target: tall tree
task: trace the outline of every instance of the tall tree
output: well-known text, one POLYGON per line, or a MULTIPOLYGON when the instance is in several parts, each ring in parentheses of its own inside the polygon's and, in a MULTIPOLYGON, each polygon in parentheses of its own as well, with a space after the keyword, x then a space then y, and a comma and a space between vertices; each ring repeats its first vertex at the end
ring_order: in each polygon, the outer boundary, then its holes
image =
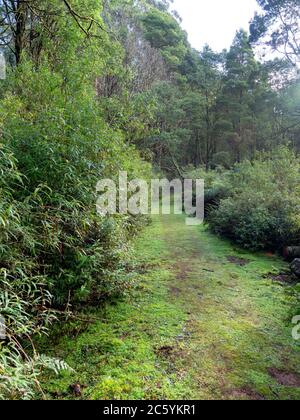
POLYGON ((255 129, 253 108, 254 102, 254 92, 257 87, 259 69, 258 64, 255 59, 254 53, 249 43, 248 34, 242 30, 237 33, 232 46, 226 58, 226 63, 225 76, 223 81, 224 85, 220 96, 218 100, 218 110, 219 114, 218 129, 227 142, 228 146, 234 151, 236 161, 240 162, 245 152, 250 148, 254 147, 255 141, 255 129))
POLYGON ((222 66, 222 55, 214 53, 207 45, 200 54, 200 61, 199 86, 204 98, 204 104, 203 113, 201 116, 204 122, 204 128, 203 132, 205 148, 205 157, 206 169, 209 169, 213 156, 217 151, 216 137, 214 135, 216 119, 216 105, 218 96, 219 96, 222 84, 222 79, 220 69, 221 64, 222 66))
POLYGON ((57 36, 57 32, 59 28, 58 24, 59 20, 67 16, 71 18, 86 38, 99 37, 99 30, 104 31, 103 23, 100 14, 99 3, 93 0, 88 3, 75 0, 32 0, 28 1, 24 0, 0 0, 0 46, 8 48, 14 56, 16 65, 20 63, 23 51, 25 50, 37 59, 42 49, 45 38, 54 40, 57 36))
POLYGON ((159 49, 171 70, 175 71, 182 62, 188 50, 188 45, 187 36, 180 26, 176 19, 170 14, 165 11, 162 11, 156 8, 151 8, 142 18, 145 39, 149 41, 152 47, 159 49))
POLYGON ((265 40, 266 44, 275 51, 283 55, 294 65, 300 62, 300 9, 300 4, 299 0, 257 0, 258 4, 262 8, 263 12, 262 14, 256 14, 250 25, 251 37, 251 42, 255 43, 262 39, 265 40))

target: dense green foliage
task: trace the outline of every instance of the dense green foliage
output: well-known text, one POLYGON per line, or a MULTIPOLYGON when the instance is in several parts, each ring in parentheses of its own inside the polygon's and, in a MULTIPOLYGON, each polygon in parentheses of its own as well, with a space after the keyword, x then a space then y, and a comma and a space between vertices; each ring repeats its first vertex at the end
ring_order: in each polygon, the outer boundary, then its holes
MULTIPOLYGON (((142 161, 134 147, 126 144, 123 133, 110 128, 103 117, 103 112, 95 97, 94 88, 94 79, 98 74, 105 73, 111 59, 117 60, 122 51, 117 45, 108 53, 108 36, 99 28, 100 44, 96 37, 89 40, 73 18, 67 12, 57 17, 57 24, 60 29, 54 37, 41 34, 41 50, 38 60, 31 56, 31 44, 26 44, 17 68, 10 71, 7 80, 1 83, 0 117, 1 137, 1 198, 0 229, 1 251, 1 315, 5 318, 7 329, 7 343, 2 343, 1 373, 3 381, 1 393, 16 398, 20 396, 25 398, 31 395, 30 383, 36 380, 42 360, 36 356, 32 359, 23 349, 21 342, 34 334, 44 332, 57 315, 52 309, 67 309, 83 303, 95 304, 125 291, 132 285, 132 274, 128 269, 130 258, 128 240, 142 221, 129 217, 102 219, 96 214, 96 183, 101 178, 117 176, 120 168, 127 171, 129 177, 148 177, 150 167, 142 161)), ((84 6, 81 1, 81 9, 97 13, 97 2, 88 2, 84 6)))
POLYGON ((218 207, 210 210, 209 219, 212 229, 217 233, 222 234, 236 241, 243 246, 253 249, 262 249, 279 250, 288 245, 298 244, 300 240, 300 222, 299 218, 300 202, 300 161, 292 152, 284 148, 270 154, 261 155, 253 162, 246 161, 238 165, 224 176, 223 191, 226 187, 226 196, 221 199, 218 207))
MULTIPOLYGON (((136 22, 136 31, 145 31, 145 36, 152 46, 164 59, 165 71, 160 70, 156 77, 156 82, 149 92, 156 104, 152 129, 139 143, 140 147, 150 149, 158 166, 171 174, 175 174, 174 159, 182 166, 193 164, 194 166, 205 165, 206 169, 213 168, 220 163, 227 167, 244 159, 253 159, 257 151, 272 150, 274 146, 285 144, 292 142, 299 148, 299 80, 293 64, 286 58, 260 62, 247 33, 242 30, 238 31, 229 52, 216 53, 207 46, 200 52, 193 50, 187 42, 184 34, 176 22, 176 15, 172 19, 166 10, 146 14, 141 29, 136 22)), ((298 25, 294 30, 299 35, 298 25)))

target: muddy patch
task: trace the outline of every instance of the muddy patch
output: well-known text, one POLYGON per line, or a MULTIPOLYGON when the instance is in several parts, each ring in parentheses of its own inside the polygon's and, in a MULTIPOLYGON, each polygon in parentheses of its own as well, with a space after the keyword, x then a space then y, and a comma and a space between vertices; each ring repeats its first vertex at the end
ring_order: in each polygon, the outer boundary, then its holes
POLYGON ((163 346, 161 347, 156 349, 155 352, 155 353, 158 357, 167 361, 175 362, 176 360, 181 359, 185 356, 185 354, 183 350, 177 347, 173 346, 163 346))
POLYGON ((295 283, 295 281, 291 275, 286 273, 281 273, 283 274, 270 274, 268 277, 273 281, 276 283, 285 284, 290 284, 290 285, 295 283))
POLYGON ((300 376, 294 373, 289 372, 282 370, 274 368, 272 368, 268 371, 270 376, 278 382, 278 384, 282 385, 282 386, 299 388, 300 386, 300 376))
POLYGON ((271 279, 273 282, 278 283, 279 283, 283 285, 291 285, 295 283, 295 282, 290 274, 286 273, 280 273, 278 274, 270 273, 264 278, 271 279))
POLYGON ((238 266, 243 267, 247 265, 251 262, 249 259, 234 257, 236 256, 227 256, 227 261, 231 263, 238 266))
POLYGON ((161 357, 166 359, 171 357, 175 350, 176 349, 172 346, 163 346, 159 348, 155 350, 155 352, 157 356, 161 357))
POLYGON ((232 397, 237 400, 247 400, 264 401, 265 399, 263 396, 250 388, 244 387, 246 388, 243 388, 235 390, 231 393, 231 397, 232 397))

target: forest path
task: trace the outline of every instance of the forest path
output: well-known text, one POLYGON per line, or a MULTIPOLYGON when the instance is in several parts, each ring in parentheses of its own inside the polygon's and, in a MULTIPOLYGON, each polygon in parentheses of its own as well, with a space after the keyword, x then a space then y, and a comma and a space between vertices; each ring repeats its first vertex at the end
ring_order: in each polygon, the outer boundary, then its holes
POLYGON ((282 272, 285 268, 282 261, 273 256, 249 253, 235 248, 229 243, 214 236, 204 227, 186 225, 184 217, 171 215, 158 218, 155 222, 163 234, 164 247, 168 256, 165 263, 172 274, 169 286, 169 299, 187 315, 182 334, 177 337, 175 345, 162 350, 162 356, 175 360, 179 374, 188 376, 193 396, 199 399, 219 398, 224 399, 249 399, 300 398, 300 379, 299 350, 291 334, 292 327, 288 320, 291 302, 286 294, 287 290, 284 285, 277 283, 268 275, 272 272, 282 272))
POLYGON ((90 314, 102 319, 90 326, 74 322, 66 326, 44 344, 44 351, 66 360, 75 372, 59 378, 47 377, 42 385, 48 398, 73 399, 69 384, 76 383, 82 384, 82 399, 268 399, 300 399, 300 384, 299 343, 292 338, 292 313, 294 301, 289 294, 289 285, 277 283, 269 273, 278 273, 287 268, 283 261, 270 255, 247 253, 212 235, 205 226, 186 226, 184 216, 157 216, 137 240, 135 253, 137 278, 137 287, 127 297, 90 314))

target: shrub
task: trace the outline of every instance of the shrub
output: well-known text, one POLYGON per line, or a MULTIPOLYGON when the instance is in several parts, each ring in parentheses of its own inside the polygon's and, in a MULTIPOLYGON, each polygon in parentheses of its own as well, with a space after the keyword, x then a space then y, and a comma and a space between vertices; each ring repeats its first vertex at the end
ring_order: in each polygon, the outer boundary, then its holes
POLYGON ((286 245, 299 244, 300 236, 299 212, 300 208, 300 162, 296 155, 284 146, 271 154, 262 154, 252 163, 248 161, 235 166, 234 170, 227 175, 225 183, 228 187, 228 197, 221 200, 219 207, 212 210, 209 216, 210 225, 214 232, 225 236, 237 242, 242 246, 253 249, 263 249, 267 248, 277 250, 286 245))
POLYGON ((34 354, 33 358, 27 354, 21 342, 25 338, 29 338, 33 335, 44 333, 46 329, 55 318, 48 309, 51 303, 51 296, 46 276, 39 272, 34 256, 34 249, 37 243, 33 227, 26 223, 31 210, 30 206, 27 201, 21 202, 14 199, 14 190, 22 187, 22 178, 17 169, 13 154, 0 144, 0 280, 0 314, 5 323, 6 340, 0 341, 0 400, 6 397, 27 399, 33 396, 33 389, 32 385, 36 383, 42 367, 52 368, 56 366, 55 370, 66 369, 66 365, 62 362, 34 354))
POLYGON ((222 167, 226 169, 230 169, 231 168, 233 164, 233 160, 231 155, 227 152, 218 152, 220 153, 216 153, 213 157, 211 163, 212 168, 215 168, 222 167))
POLYGON ((18 79, 8 79, 8 88, 0 103, 0 123, 2 144, 0 151, 0 316, 4 317, 7 327, 7 339, 0 344, 0 376, 3 382, 0 388, 0 398, 30 398, 33 394, 42 366, 53 369, 66 368, 63 363, 36 354, 33 347, 25 352, 34 334, 44 334, 56 318, 58 311, 67 308, 79 308, 84 304, 97 305, 105 300, 127 292, 134 283, 134 276, 129 269, 130 259, 130 240, 142 223, 140 218, 127 216, 99 217, 96 212, 96 185, 100 178, 117 177, 120 169, 128 172, 129 179, 137 177, 150 178, 150 166, 141 160, 136 150, 125 143, 122 133, 111 130, 103 120, 94 95, 83 95, 81 91, 68 94, 60 89, 58 75, 49 71, 46 64, 36 71, 26 63, 18 67, 18 79), (38 97, 42 90, 48 90, 52 85, 51 94, 43 98, 43 107, 28 95, 29 90, 38 97), (14 89, 19 92, 17 97, 9 92, 14 89), (26 78, 26 85, 23 89, 22 78, 26 78))
MULTIPOLYGON (((223 168, 219 167, 217 169, 208 171, 203 167, 193 168, 195 167, 186 167, 184 173, 185 177, 191 179, 203 179, 205 184, 205 216, 207 217, 214 208, 218 207, 222 199, 228 196, 228 185, 226 184, 226 180, 227 172, 223 168)), ((194 203, 196 203, 196 199, 194 203)))

